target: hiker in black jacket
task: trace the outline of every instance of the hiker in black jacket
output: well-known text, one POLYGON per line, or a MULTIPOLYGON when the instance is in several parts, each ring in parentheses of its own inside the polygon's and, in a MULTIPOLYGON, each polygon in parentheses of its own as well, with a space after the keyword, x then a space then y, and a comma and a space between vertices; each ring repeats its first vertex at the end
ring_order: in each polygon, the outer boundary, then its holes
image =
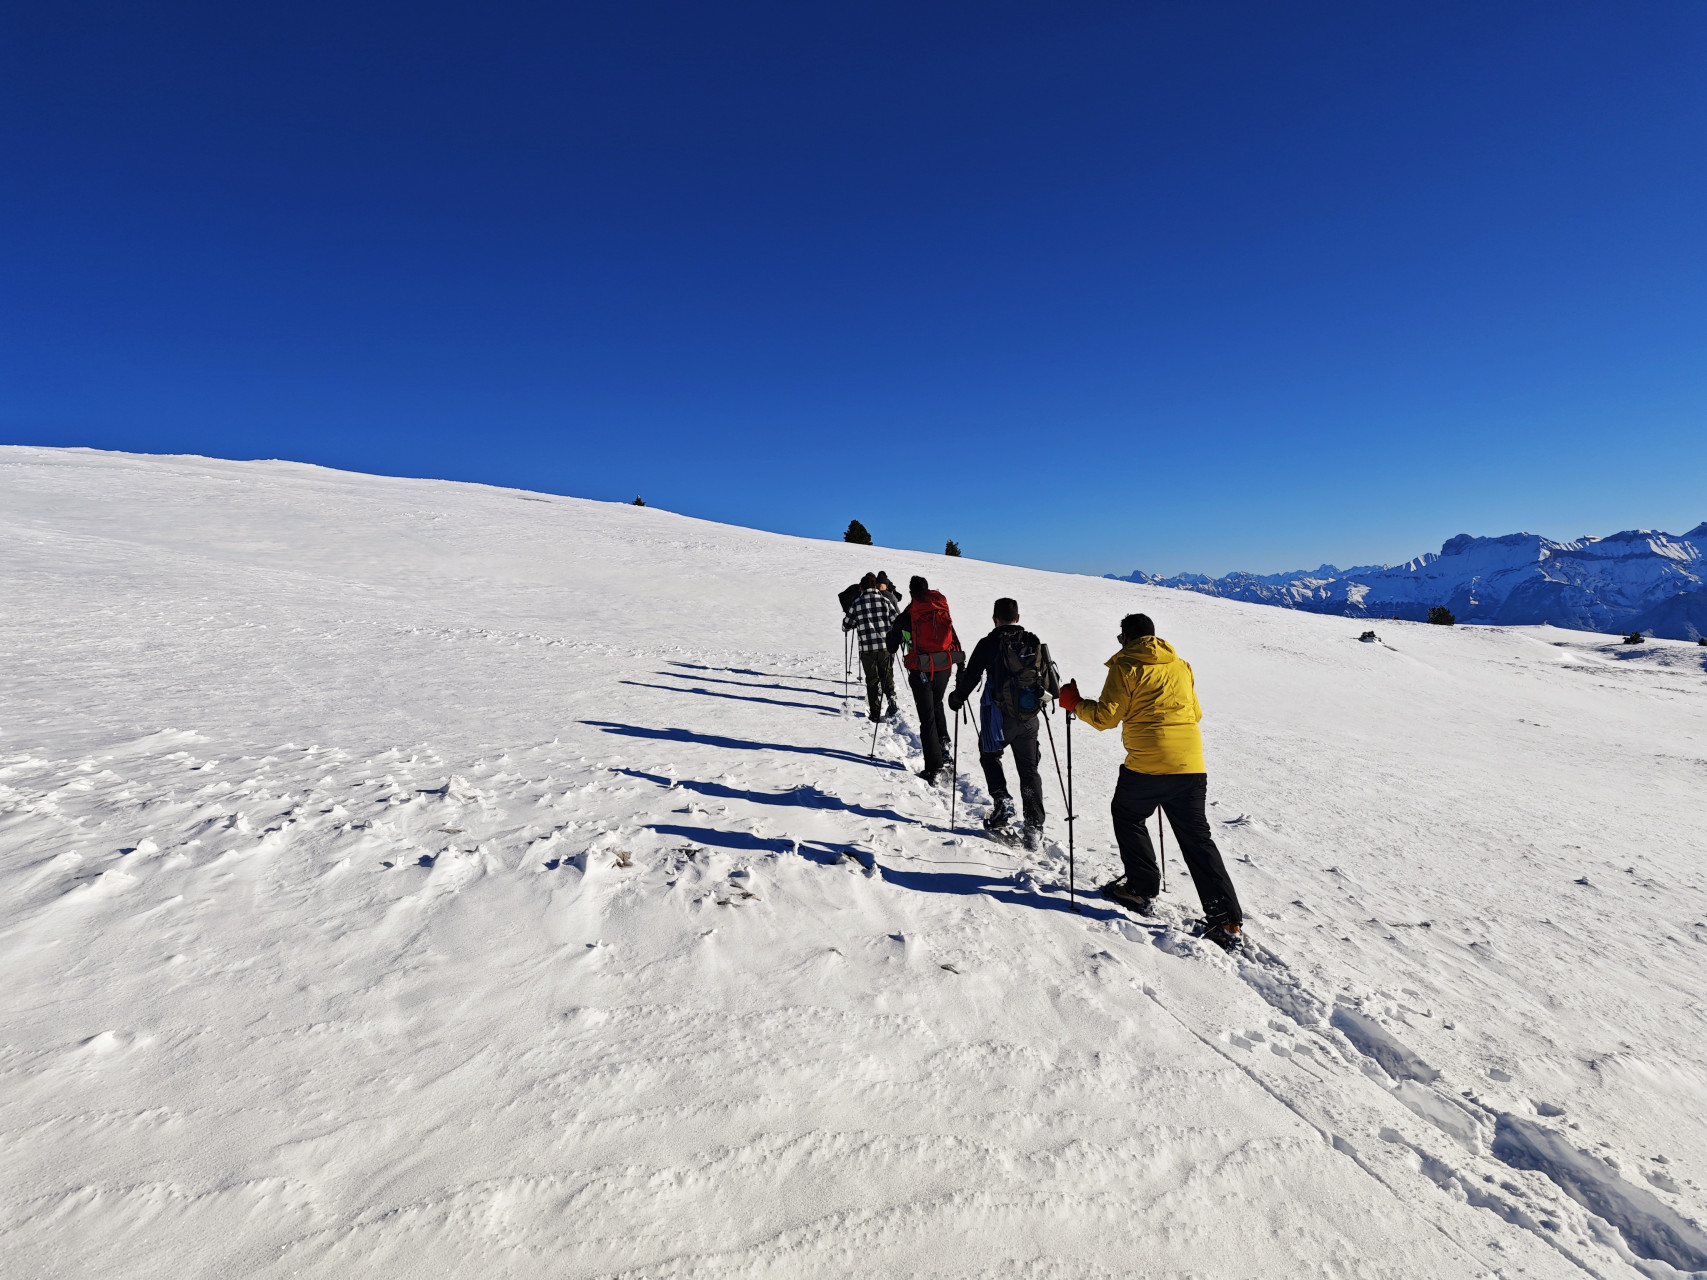
POLYGON ((1042 781, 1039 768, 1038 716, 1045 712, 1045 699, 1058 691, 1058 677, 1045 644, 1019 625, 1019 608, 1012 598, 997 599, 993 608, 994 629, 977 643, 947 702, 956 714, 982 679, 984 685, 980 708, 979 751, 987 785, 995 806, 983 826, 992 837, 1007 843, 1021 842, 1027 850, 1037 850, 1045 817, 1042 781), (1002 764, 1003 747, 1011 745, 1019 778, 1023 810, 1023 832, 1016 835, 1012 827, 1014 811, 1002 764))

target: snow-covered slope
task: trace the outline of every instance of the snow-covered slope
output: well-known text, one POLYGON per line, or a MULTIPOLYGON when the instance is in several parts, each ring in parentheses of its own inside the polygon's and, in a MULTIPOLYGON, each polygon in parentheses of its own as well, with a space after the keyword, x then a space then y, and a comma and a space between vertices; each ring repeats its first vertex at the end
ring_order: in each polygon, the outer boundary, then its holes
POLYGON ((1119 580, 1188 590, 1218 597, 1347 616, 1424 620, 1431 606, 1446 605, 1461 621, 1513 625, 1545 624, 1600 632, 1639 632, 1690 641, 1707 633, 1707 522, 1679 536, 1644 529, 1559 543, 1526 532, 1487 539, 1462 534, 1447 541, 1438 555, 1429 553, 1398 566, 1365 566, 1341 571, 1328 563, 1315 570, 1269 575, 1234 573, 1217 579, 1191 573, 1165 578, 1136 571, 1119 580))
MULTIPOLYGON (((1693 645, 1616 646, 1579 633, 1380 624, 1381 643, 1358 643, 1359 623, 1134 585, 725 528, 658 511, 465 485, 347 475, 301 466, 0 449, 0 1264, 6 1276, 1667 1276, 1707 1265, 1707 962, 1707 677, 1693 645), (931 575, 974 635, 994 596, 1010 593, 1078 679, 1095 686, 1121 614, 1142 606, 1195 666, 1206 711, 1213 823, 1247 906, 1255 948, 1243 961, 1200 948, 1181 928, 1196 905, 1176 859, 1162 918, 1138 921, 1093 898, 1070 911, 1064 850, 1026 858, 965 833, 986 805, 965 744, 957 812, 910 774, 917 740, 846 712, 835 592, 866 567, 931 575)), ((1120 759, 1117 735, 1074 732, 1081 887, 1114 873, 1105 803, 1120 759)), ((1065 839, 1052 773, 1050 834, 1065 839)))

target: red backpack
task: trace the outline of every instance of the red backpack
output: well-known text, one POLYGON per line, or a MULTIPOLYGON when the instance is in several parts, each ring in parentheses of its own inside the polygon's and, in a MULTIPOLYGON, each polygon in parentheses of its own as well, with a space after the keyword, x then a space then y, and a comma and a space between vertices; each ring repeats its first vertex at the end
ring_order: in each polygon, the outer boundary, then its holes
POLYGON ((946 600, 940 592, 930 591, 913 601, 910 607, 910 623, 912 650, 905 663, 909 668, 929 674, 949 669, 955 663, 958 646, 946 600))

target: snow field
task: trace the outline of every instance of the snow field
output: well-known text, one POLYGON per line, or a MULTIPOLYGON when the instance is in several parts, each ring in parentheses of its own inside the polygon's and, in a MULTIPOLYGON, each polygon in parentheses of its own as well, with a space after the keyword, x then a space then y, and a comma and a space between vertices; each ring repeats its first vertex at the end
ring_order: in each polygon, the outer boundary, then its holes
MULTIPOLYGON (((0 1262, 9 1274, 1246 1276, 1673 1275, 1707 1267, 1702 1180, 1707 686, 1698 652, 1572 632, 1377 624, 1383 643, 1358 645, 1354 622, 1099 580, 753 533, 648 509, 285 465, 4 448, 0 478, 0 956, 7 978, 0 1060, 0 1262), (1239 960, 1200 947, 1181 928, 1197 907, 1176 854, 1160 918, 1139 921, 1092 896, 1068 911, 1064 823, 1046 753, 1051 848, 1029 857, 969 834, 988 805, 966 730, 956 836, 906 723, 876 735, 843 699, 835 591, 875 567, 943 588, 969 644, 1004 593, 1091 693, 1122 613, 1144 607, 1195 668, 1205 707, 1212 824, 1245 902, 1254 946, 1239 960)), ((1081 890, 1116 873, 1106 811, 1120 745, 1075 729, 1081 890)))

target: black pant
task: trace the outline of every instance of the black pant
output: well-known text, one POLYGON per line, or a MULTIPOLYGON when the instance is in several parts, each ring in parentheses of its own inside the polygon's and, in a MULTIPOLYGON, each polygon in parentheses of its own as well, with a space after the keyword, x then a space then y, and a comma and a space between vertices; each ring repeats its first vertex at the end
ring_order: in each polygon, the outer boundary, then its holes
POLYGON ((945 694, 951 672, 946 669, 929 675, 909 669, 909 685, 912 691, 919 717, 926 772, 934 774, 942 767, 949 750, 949 732, 944 703, 945 694))
POLYGON ((1125 868, 1128 887, 1142 896, 1153 897, 1159 890, 1159 869, 1145 822, 1159 805, 1173 830, 1203 906, 1206 921, 1212 924, 1242 924, 1242 910, 1218 849, 1213 840, 1206 814, 1207 774, 1152 775, 1139 773, 1122 766, 1111 807, 1114 830, 1125 868))
MULTIPOLYGON (((1011 737, 1006 745, 1011 748, 1019 780, 1025 827, 1042 828, 1045 817, 1042 780, 1039 768, 1040 750, 1035 719, 1030 724, 1030 732, 1011 737)), ((1010 798, 1002 762, 1002 752, 981 753, 980 757, 989 793, 997 801, 1010 798)))

